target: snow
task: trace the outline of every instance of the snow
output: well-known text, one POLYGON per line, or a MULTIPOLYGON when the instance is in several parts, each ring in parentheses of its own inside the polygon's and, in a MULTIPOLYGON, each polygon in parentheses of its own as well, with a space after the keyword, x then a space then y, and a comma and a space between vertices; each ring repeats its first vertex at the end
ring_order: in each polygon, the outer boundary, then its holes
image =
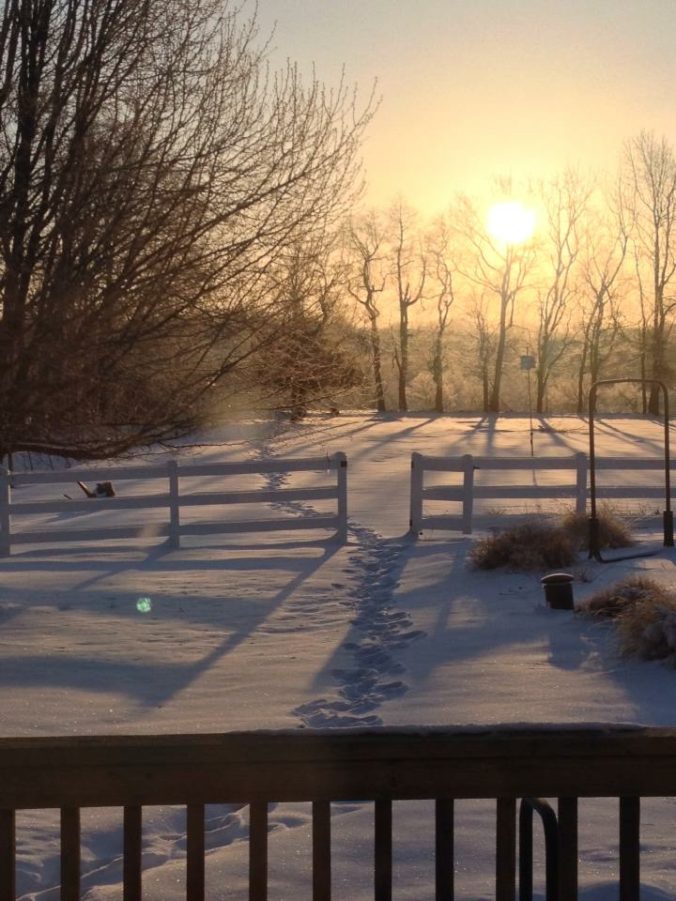
MULTIPOLYGON (((156 539, 19 547, 0 562, 0 730, 4 736, 205 732, 270 728, 521 723, 619 723, 673 725, 676 717, 676 673, 663 665, 620 659, 609 628, 545 606, 539 574, 472 571, 465 560, 474 538, 445 532, 408 536, 410 453, 529 455, 529 421, 520 417, 341 415, 288 425, 253 422, 220 428, 179 452, 182 462, 348 454, 350 537, 343 546, 310 532, 184 539, 181 550, 169 550, 156 539)), ((184 810, 154 807, 144 813, 144 898, 166 901, 184 897, 184 810)), ((271 811, 271 899, 309 897, 310 811, 305 805, 278 805, 271 811)), ((421 900, 432 896, 433 850, 432 807, 424 802, 395 803, 396 898, 421 900)), ((585 900, 600 901, 617 896, 616 801, 581 801, 580 870, 585 900)), ((209 808, 207 874, 210 899, 247 897, 247 809, 209 808)), ((333 812, 335 896, 354 900, 371 897, 372 807, 336 804, 333 812)), ((488 898, 493 894, 494 805, 483 801, 458 803, 457 897, 488 898)), ((47 901, 58 898, 58 826, 55 812, 28 812, 18 815, 19 897, 47 901)), ((121 811, 97 810, 83 814, 83 885, 87 901, 121 897, 121 811)), ((643 899, 676 898, 672 842, 676 803, 672 798, 644 803, 642 842, 643 899)), ((663 424, 638 417, 605 417, 599 419, 595 435, 598 455, 661 457, 663 424)), ((574 569, 576 602, 628 573, 641 572, 672 586, 676 551, 660 547, 660 554, 606 565, 582 559, 574 569)), ((551 456, 587 450, 587 422, 574 416, 534 420, 534 452, 551 456)), ((652 501, 637 511, 637 524, 645 541, 661 543, 661 520, 652 501)), ((312 473, 248 478, 247 486, 311 485, 312 473)), ((484 513, 498 526, 525 507, 492 504, 484 513)), ((53 525, 81 526, 94 512, 55 516, 53 525)), ((15 489, 15 499, 45 497, 45 485, 15 489)), ((284 511, 295 516, 307 512, 307 504, 294 503, 284 511)), ((657 479, 660 475, 633 472, 631 478, 657 479)), ((87 482, 84 468, 72 473, 87 482)))

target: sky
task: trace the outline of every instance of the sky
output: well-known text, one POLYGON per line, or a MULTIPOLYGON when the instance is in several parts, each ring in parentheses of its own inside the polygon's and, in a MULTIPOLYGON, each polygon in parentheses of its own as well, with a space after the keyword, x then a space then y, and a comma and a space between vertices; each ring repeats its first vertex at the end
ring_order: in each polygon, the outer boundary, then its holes
POLYGON ((511 176, 516 180, 551 176, 569 164, 591 171, 616 169, 623 142, 645 128, 676 142, 676 53, 676 2, 668 0, 391 0, 258 0, 258 20, 264 33, 274 27, 273 60, 293 59, 310 75, 314 63, 319 79, 335 85, 344 66, 347 82, 356 83, 365 100, 375 82, 382 101, 363 148, 368 202, 381 207, 399 195, 427 214, 443 209, 457 191, 480 194, 496 176, 511 176))

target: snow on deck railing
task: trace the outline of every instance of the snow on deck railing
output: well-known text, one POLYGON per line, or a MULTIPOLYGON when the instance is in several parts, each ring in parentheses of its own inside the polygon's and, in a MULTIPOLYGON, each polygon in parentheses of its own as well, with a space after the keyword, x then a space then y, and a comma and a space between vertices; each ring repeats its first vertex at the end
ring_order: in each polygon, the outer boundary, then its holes
MULTIPOLYGON (((589 464, 587 455, 581 452, 573 455, 536 458, 528 457, 494 457, 466 455, 458 457, 433 457, 413 452, 411 463, 410 528, 414 535, 426 530, 462 531, 465 535, 472 533, 475 499, 553 500, 572 499, 577 513, 585 514, 587 501, 589 464), (500 472, 525 471, 533 474, 532 484, 501 482, 497 484, 477 483, 476 472, 500 472), (429 515, 424 512, 424 501, 444 501, 459 502, 462 511, 455 515, 449 514, 429 515), (424 485, 425 472, 460 473, 462 480, 458 485, 424 485), (567 472, 571 475, 567 483, 536 483, 536 474, 548 471, 567 472)), ((657 477, 653 485, 631 485, 627 484, 597 485, 597 496, 606 499, 642 499, 665 498, 664 480, 657 477)), ((595 459, 596 471, 654 470, 664 472, 664 458, 605 457, 595 459)))
POLYGON ((166 491, 125 495, 119 492, 113 497, 16 501, 12 500, 12 490, 21 486, 73 484, 76 473, 72 470, 61 472, 10 472, 0 468, 0 557, 9 555, 13 544, 78 542, 94 540, 167 537, 170 548, 179 548, 181 536, 297 530, 335 530, 337 540, 344 541, 347 535, 347 458, 343 452, 329 456, 230 463, 184 464, 170 461, 164 466, 107 467, 76 472, 83 479, 112 481, 145 480, 166 483, 166 491), (200 477, 211 479, 237 476, 292 473, 302 471, 335 472, 336 483, 328 486, 239 490, 181 491, 181 479, 200 477), (14 518, 41 514, 114 513, 124 510, 148 510, 162 508, 168 510, 168 520, 150 523, 97 525, 81 528, 65 528, 60 524, 48 528, 14 529, 14 518), (289 516, 251 520, 222 518, 217 521, 181 522, 181 511, 186 508, 238 505, 273 504, 278 507, 290 504, 289 516), (334 514, 318 514, 299 507, 299 501, 336 500, 337 508, 334 514))

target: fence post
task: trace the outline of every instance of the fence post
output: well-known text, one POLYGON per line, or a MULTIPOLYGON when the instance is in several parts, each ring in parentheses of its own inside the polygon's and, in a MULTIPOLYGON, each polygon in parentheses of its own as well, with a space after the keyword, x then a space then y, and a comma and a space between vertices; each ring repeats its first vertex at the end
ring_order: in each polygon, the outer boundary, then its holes
POLYGON ((179 490, 178 465, 175 460, 170 460, 167 464, 169 487, 169 546, 174 549, 180 548, 180 503, 179 490))
POLYGON ((0 556, 9 556, 11 551, 11 524, 9 508, 11 500, 10 475, 5 467, 0 467, 0 556))
POLYGON ((336 535, 336 539, 343 543, 347 541, 347 519, 348 515, 347 502, 347 459, 345 454, 341 452, 337 452, 334 457, 337 475, 337 506, 338 526, 336 535))
POLYGON ((462 512, 463 528, 463 534, 472 534, 473 501, 474 475, 474 468, 473 457, 470 453, 462 456, 463 472, 463 508, 462 512))
POLYGON ((588 462, 586 453, 580 452, 576 454, 576 506, 575 510, 577 515, 584 515, 586 511, 588 462))
POLYGON ((423 456, 417 452, 413 452, 411 456, 411 475, 410 498, 410 522, 409 520, 410 532, 415 536, 421 535, 422 530, 423 498, 423 485, 424 469, 423 456))

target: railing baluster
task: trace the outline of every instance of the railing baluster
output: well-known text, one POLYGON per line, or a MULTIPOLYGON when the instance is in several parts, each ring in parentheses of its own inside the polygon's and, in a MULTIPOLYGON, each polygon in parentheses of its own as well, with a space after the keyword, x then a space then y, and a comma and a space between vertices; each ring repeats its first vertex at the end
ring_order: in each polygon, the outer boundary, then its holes
POLYGON ((138 805, 124 807, 123 832, 123 901, 141 901, 142 865, 142 807, 138 805))
POLYGON ((436 901, 453 901, 454 897, 454 800, 438 799, 435 803, 435 895, 436 901))
POLYGON ((187 897, 192 901, 204 901, 205 895, 205 837, 204 804, 188 804, 186 817, 187 837, 186 884, 187 897))
POLYGON ((375 901, 391 901, 392 895, 392 802, 388 800, 377 800, 375 804, 375 901))
POLYGON ((60 819, 60 833, 61 851, 60 856, 61 878, 61 901, 79 901, 80 897, 80 812, 79 808, 62 808, 60 819))
POLYGON ((331 895, 331 842, 330 819, 330 802, 317 801, 312 804, 313 818, 312 845, 313 849, 313 901, 330 901, 331 895))
POLYGON ((267 802, 255 802, 250 804, 249 821, 249 897, 250 901, 267 901, 268 865, 268 807, 267 802))
POLYGON ((498 798, 497 803, 496 828, 496 901, 514 901, 516 886, 516 798, 498 798))
POLYGON ((15 811, 2 809, 0 813, 0 901, 15 901, 16 890, 15 859, 16 849, 15 826, 15 811))
POLYGON ((532 901, 533 893, 533 813, 531 805, 522 803, 519 812, 519 901, 532 901))
POLYGON ((578 892, 578 802, 577 798, 558 798, 559 840, 559 894, 561 899, 572 899, 577 898, 578 892))
POLYGON ((620 901, 634 901, 639 898, 640 890, 640 848, 639 844, 640 832, 640 797, 621 797, 619 801, 620 809, 619 815, 620 821, 620 901))

